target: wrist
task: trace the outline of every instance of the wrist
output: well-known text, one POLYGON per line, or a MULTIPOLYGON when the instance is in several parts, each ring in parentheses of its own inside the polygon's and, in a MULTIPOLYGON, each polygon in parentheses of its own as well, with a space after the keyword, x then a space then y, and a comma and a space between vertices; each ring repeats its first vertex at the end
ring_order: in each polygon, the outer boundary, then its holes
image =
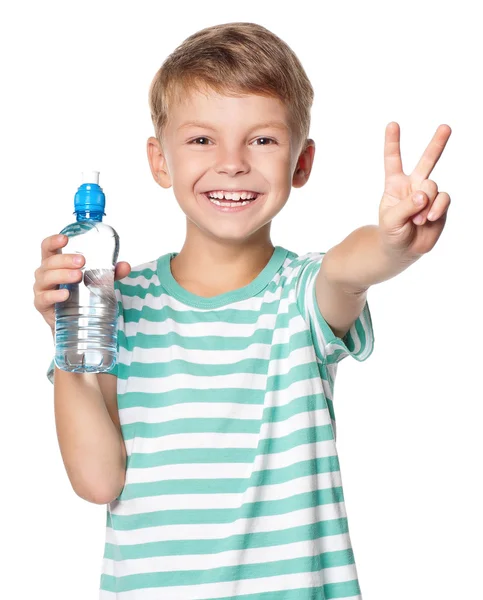
POLYGON ((381 253, 385 258, 389 266, 389 270, 393 270, 400 272, 418 260, 423 255, 418 255, 413 253, 409 253, 407 250, 399 248, 387 243, 384 236, 381 234, 379 228, 379 244, 381 253))

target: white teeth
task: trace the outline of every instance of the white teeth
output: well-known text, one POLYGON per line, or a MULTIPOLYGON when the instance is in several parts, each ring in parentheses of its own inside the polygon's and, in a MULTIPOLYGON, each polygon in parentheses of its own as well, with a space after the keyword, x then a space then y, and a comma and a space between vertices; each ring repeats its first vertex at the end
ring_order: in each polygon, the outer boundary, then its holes
POLYGON ((225 199, 226 200, 233 200, 235 201, 255 199, 259 194, 248 192, 232 192, 214 191, 207 193, 208 197, 213 199, 213 198, 221 200, 225 199))
POLYGON ((239 202, 241 201, 233 202, 221 202, 218 200, 211 198, 209 198, 211 202, 219 206, 226 207, 233 207, 242 206, 246 205, 250 203, 250 201, 245 201, 239 202))

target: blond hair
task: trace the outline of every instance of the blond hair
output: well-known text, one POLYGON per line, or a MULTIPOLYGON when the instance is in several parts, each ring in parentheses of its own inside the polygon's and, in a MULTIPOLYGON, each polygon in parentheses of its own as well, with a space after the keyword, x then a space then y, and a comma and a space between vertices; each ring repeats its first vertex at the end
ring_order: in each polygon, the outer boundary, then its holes
POLYGON ((314 91, 305 71, 296 55, 284 41, 264 27, 255 23, 235 22, 212 26, 201 30, 190 36, 167 57, 153 79, 149 92, 149 105, 156 136, 160 142, 168 119, 169 109, 173 102, 179 101, 188 90, 203 91, 206 87, 229 97, 249 93, 279 98, 287 106, 292 133, 299 144, 305 143, 309 133, 311 108, 313 101, 314 91))

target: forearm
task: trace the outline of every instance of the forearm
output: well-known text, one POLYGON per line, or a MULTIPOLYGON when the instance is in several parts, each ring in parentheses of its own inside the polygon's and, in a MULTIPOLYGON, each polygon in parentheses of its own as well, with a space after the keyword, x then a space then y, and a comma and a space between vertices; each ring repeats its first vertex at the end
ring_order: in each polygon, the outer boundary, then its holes
POLYGON ((123 489, 125 477, 125 460, 122 448, 123 440, 119 430, 112 421, 107 408, 95 374, 66 372, 55 367, 54 384, 54 399, 56 430, 62 457, 68 476, 73 488, 78 495, 86 500, 100 504, 105 504, 116 498, 123 489))
POLYGON ((409 262, 406 257, 392 256, 383 248, 377 225, 368 225, 357 229, 341 242, 329 250, 324 258, 327 275, 331 280, 338 283, 347 291, 354 293, 359 293, 367 290, 370 286, 387 280, 399 274, 417 259, 409 262))

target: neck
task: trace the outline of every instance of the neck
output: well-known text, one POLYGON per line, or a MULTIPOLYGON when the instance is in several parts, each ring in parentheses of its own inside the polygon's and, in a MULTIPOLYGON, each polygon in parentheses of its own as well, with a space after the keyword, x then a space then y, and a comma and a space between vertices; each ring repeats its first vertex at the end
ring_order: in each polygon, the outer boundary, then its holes
POLYGON ((264 226, 250 238, 242 241, 230 242, 211 237, 187 220, 187 235, 183 246, 178 255, 171 260, 171 272, 178 283, 193 293, 207 297, 217 295, 243 287, 253 281, 267 264, 273 254, 274 248, 270 238, 270 223, 264 226))

